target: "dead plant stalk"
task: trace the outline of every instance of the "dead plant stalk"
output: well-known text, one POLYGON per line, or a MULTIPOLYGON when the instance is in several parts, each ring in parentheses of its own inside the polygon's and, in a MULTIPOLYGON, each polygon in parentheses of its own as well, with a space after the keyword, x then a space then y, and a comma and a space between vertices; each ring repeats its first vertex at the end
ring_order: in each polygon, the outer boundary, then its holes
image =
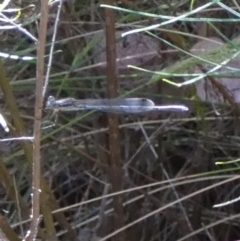
MULTIPOLYGON (((123 177, 121 161, 120 139, 119 126, 119 120, 117 115, 113 114, 108 114, 109 134, 109 147, 110 153, 108 166, 109 164, 108 173, 109 177, 112 187, 112 192, 118 192, 122 190, 122 183, 123 177)), ((116 98, 118 94, 118 81, 117 77, 116 54, 116 44, 115 21, 114 11, 110 9, 106 9, 105 12, 106 34, 106 48, 107 70, 107 74, 108 92, 109 98, 116 98)), ((124 226, 123 196, 119 195, 114 197, 113 201, 114 213, 114 230, 118 230, 120 228, 124 226)), ((114 241, 124 241, 125 239, 124 232, 120 232, 118 236, 114 237, 114 241)), ((114 5, 114 0, 106 0, 105 3, 110 5, 114 5)))

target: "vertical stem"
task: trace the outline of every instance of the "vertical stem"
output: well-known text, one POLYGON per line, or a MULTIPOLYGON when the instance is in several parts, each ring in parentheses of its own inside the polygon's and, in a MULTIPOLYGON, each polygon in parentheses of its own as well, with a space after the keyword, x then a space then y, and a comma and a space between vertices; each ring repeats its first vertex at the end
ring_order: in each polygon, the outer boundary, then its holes
MULTIPOLYGON (((112 185, 112 191, 115 192, 122 190, 122 183, 123 177, 121 161, 120 137, 119 128, 119 120, 117 115, 113 114, 108 114, 109 134, 109 148, 110 152, 109 157, 109 173, 108 173, 110 181, 112 185)), ((109 98, 116 98, 118 94, 118 81, 117 77, 116 56, 116 43, 115 22, 115 18, 113 10, 107 9, 105 10, 106 28, 106 40, 107 62, 107 70, 108 92, 109 98)), ((124 226, 123 198, 122 195, 114 196, 113 202, 114 214, 114 229, 116 230, 124 226)), ((114 237, 114 241, 125 241, 124 232, 120 232, 117 236, 114 237)), ((106 0, 105 3, 110 5, 114 5, 114 0, 106 0)))
POLYGON ((29 235, 26 239, 28 241, 36 240, 36 236, 38 232, 38 227, 40 219, 40 194, 41 186, 40 182, 41 178, 41 130, 42 118, 43 98, 43 94, 44 79, 45 81, 44 74, 44 58, 46 42, 46 37, 48 17, 48 1, 42 0, 41 3, 41 16, 39 30, 38 34, 39 34, 38 40, 37 53, 37 58, 36 81, 36 93, 35 106, 34 127, 34 131, 33 136, 34 134, 33 147, 33 162, 32 185, 32 218, 30 230, 29 235))

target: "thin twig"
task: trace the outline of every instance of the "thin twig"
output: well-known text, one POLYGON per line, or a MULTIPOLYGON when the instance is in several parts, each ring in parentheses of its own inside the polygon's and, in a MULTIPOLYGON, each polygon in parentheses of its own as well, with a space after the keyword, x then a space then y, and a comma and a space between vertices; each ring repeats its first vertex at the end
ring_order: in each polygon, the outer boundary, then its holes
POLYGON ((56 20, 54 25, 54 29, 53 33, 51 46, 50 51, 48 64, 47 69, 46 75, 46 79, 43 90, 43 97, 45 96, 47 89, 49 81, 50 76, 50 72, 53 58, 55 42, 56 39, 57 29, 59 21, 60 14, 62 6, 62 0, 59 1, 58 9, 56 17, 56 20))

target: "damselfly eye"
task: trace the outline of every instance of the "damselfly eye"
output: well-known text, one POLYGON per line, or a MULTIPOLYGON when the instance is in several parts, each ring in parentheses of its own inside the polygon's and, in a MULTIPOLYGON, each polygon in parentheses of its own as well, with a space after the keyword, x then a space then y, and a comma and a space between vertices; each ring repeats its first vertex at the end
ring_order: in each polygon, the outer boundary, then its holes
POLYGON ((54 108, 56 105, 56 100, 53 96, 49 96, 46 103, 46 108, 54 108))

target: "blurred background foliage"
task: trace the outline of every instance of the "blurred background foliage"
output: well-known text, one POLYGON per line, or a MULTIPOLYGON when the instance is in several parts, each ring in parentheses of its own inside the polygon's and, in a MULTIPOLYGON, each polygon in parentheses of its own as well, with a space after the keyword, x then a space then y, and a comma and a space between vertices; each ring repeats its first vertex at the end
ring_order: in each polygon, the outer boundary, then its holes
MULTIPOLYGON (((214 205, 237 199, 239 195, 238 166, 240 138, 239 120, 240 86, 239 78, 240 60, 238 54, 240 43, 239 35, 240 3, 233 1, 145 0, 121 0, 114 5, 121 9, 114 10, 116 17, 116 32, 117 72, 119 83, 119 96, 145 97, 153 100, 158 104, 186 104, 191 110, 187 113, 152 113, 141 115, 122 115, 120 124, 123 178, 122 182, 125 192, 123 197, 125 224, 142 219, 126 230, 126 240, 195 240, 235 240, 239 238, 239 203, 235 202, 213 208, 214 205), (121 37, 123 33, 142 28, 141 32, 121 37), (151 29, 143 29, 154 25, 160 25, 151 29), (128 68, 129 64, 136 68, 128 68)), ((42 163, 43 175, 54 194, 70 225, 76 232, 76 240, 101 240, 113 231, 112 222, 113 217, 112 198, 103 196, 112 192, 106 169, 106 160, 109 153, 107 144, 108 130, 106 115, 99 112, 59 113, 56 121, 51 112, 44 111, 44 118, 42 134, 42 163), (98 201, 89 201, 98 197, 98 201)), ((55 45, 47 94, 60 98, 68 97, 83 98, 107 98, 106 61, 105 15, 99 1, 83 1, 65 0, 62 7, 55 45)), ((4 99, 3 91, 0 91, 0 111, 7 121, 11 131, 7 134, 2 127, 0 133, 2 139, 22 135, 32 136, 36 76, 36 60, 24 61, 24 56, 36 56, 36 43, 32 37, 13 27, 15 22, 37 39, 39 18, 39 1, 20 1, 14 0, 1 11, 1 25, 0 30, 1 52, 10 56, 1 55, 3 64, 0 77, 1 88, 7 80, 15 99, 4 99), (26 130, 18 133, 9 107, 14 100, 17 104, 16 114, 26 130), (9 21, 4 21, 3 14, 9 21), (12 58, 19 55, 19 59, 12 58)), ((18 237, 22 238, 28 229, 28 221, 31 197, 31 169, 22 142, 12 141, 0 142, 0 170, 1 220, 5 220, 18 237)), ((55 25, 58 2, 49 2, 50 14, 46 48, 48 53, 55 25)), ((56 223, 57 240, 68 240, 64 236, 65 230, 56 223)), ((39 235, 44 240, 45 223, 41 222, 40 226, 42 231, 39 235)), ((4 225, 0 223, 0 227, 5 230, 4 225)), ((15 237, 13 233, 7 237, 15 237)))

